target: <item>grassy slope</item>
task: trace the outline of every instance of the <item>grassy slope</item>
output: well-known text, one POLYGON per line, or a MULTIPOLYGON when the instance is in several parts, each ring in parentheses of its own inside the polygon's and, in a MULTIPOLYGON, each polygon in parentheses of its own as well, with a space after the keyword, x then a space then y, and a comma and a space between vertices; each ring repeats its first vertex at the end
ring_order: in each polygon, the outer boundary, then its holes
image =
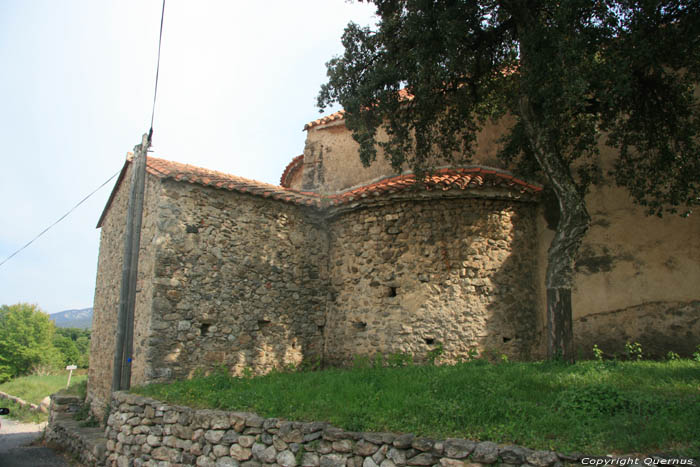
POLYGON ((412 366, 400 368, 363 368, 297 373, 278 373, 251 379, 232 378, 221 374, 182 382, 138 388, 135 392, 172 403, 201 407, 254 411, 264 416, 300 420, 324 420, 342 428, 357 431, 395 431, 442 438, 451 436, 524 445, 532 448, 595 454, 665 452, 700 457, 700 363, 688 361, 662 362, 583 362, 572 366, 549 363, 508 363, 497 365, 478 361, 452 366, 412 366))
MULTIPOLYGON (((68 374, 61 374, 63 375, 31 376, 19 377, 0 385, 0 391, 7 393, 20 398, 28 402, 38 404, 47 396, 66 388, 68 374)), ((73 374, 71 381, 71 386, 82 382, 87 379, 87 375, 79 375, 73 374)))
MULTIPOLYGON (((38 404, 47 396, 65 389, 68 376, 66 373, 61 375, 33 376, 19 377, 0 385, 0 391, 13 395, 31 403, 38 404)), ((25 422, 36 422, 46 421, 47 417, 46 414, 34 412, 27 408, 22 407, 5 399, 0 399, 0 406, 11 408, 9 417, 25 422)), ((84 386, 87 379, 87 374, 77 375, 74 373, 71 380, 70 392, 80 391, 79 387, 84 386)))

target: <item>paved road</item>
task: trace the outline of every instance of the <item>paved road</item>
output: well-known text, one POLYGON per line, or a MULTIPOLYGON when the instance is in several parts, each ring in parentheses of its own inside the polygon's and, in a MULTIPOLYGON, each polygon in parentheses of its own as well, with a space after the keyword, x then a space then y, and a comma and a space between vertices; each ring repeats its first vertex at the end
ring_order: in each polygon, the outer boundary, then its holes
POLYGON ((30 446, 30 444, 41 437, 45 424, 23 423, 1 417, 2 421, 0 429, 0 467, 65 467, 69 466, 65 459, 50 449, 42 446, 30 446))

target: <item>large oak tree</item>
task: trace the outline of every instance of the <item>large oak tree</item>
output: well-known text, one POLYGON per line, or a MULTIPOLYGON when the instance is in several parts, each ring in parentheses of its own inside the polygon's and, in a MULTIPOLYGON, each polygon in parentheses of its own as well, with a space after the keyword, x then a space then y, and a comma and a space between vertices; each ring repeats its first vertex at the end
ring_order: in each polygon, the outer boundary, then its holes
POLYGON ((501 158, 524 174, 539 174, 559 204, 559 220, 549 249, 546 276, 549 356, 573 360, 571 293, 575 257, 591 221, 585 205, 585 191, 603 175, 612 177, 618 185, 627 188, 635 201, 655 215, 670 211, 687 214, 700 200, 700 104, 696 85, 700 72, 700 2, 689 0, 373 0, 379 20, 374 28, 349 24, 342 38, 345 53, 327 63, 329 82, 322 87, 319 97, 320 109, 338 101, 346 110, 345 121, 359 145, 362 162, 370 165, 380 147, 396 169, 407 166, 420 173, 430 169, 430 161, 452 154, 473 155, 477 134, 487 121, 505 118, 511 123, 503 136, 501 158), (614 146, 618 155, 610 174, 603 174, 598 155, 600 145, 614 146))

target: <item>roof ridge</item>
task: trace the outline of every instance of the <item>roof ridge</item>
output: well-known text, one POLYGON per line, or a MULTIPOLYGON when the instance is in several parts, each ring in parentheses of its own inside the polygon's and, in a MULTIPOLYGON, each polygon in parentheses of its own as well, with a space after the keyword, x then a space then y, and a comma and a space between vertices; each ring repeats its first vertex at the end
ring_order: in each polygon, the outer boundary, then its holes
MULTIPOLYGON (((356 200, 404 191, 422 185, 426 191, 436 190, 447 191, 453 189, 464 190, 487 186, 514 189, 522 193, 536 194, 542 191, 542 187, 519 178, 507 171, 479 166, 465 167, 442 167, 429 174, 425 175, 421 184, 414 173, 406 173, 385 177, 360 186, 352 187, 342 192, 331 194, 322 194, 292 189, 287 187, 274 185, 226 173, 155 157, 148 156, 146 167, 148 172, 155 177, 244 193, 291 203, 319 208, 323 206, 337 206, 356 200)), ((119 187, 125 177, 127 168, 132 161, 127 159, 98 223, 100 227, 119 187)))

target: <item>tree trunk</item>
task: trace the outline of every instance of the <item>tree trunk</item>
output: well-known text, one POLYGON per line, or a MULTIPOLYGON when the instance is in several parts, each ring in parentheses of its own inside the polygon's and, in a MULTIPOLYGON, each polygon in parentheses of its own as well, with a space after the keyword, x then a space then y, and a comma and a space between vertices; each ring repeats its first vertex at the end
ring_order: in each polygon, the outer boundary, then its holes
POLYGON ((523 97, 520 102, 521 115, 536 158, 546 176, 558 200, 560 216, 555 235, 550 245, 547 256, 546 289, 548 336, 547 337, 547 352, 549 360, 559 358, 573 363, 574 359, 572 321, 572 310, 571 291, 573 283, 573 267, 580 245, 589 227, 590 217, 586 209, 584 200, 577 188, 568 166, 561 156, 550 148, 544 132, 539 126, 537 117, 527 98, 523 97))

